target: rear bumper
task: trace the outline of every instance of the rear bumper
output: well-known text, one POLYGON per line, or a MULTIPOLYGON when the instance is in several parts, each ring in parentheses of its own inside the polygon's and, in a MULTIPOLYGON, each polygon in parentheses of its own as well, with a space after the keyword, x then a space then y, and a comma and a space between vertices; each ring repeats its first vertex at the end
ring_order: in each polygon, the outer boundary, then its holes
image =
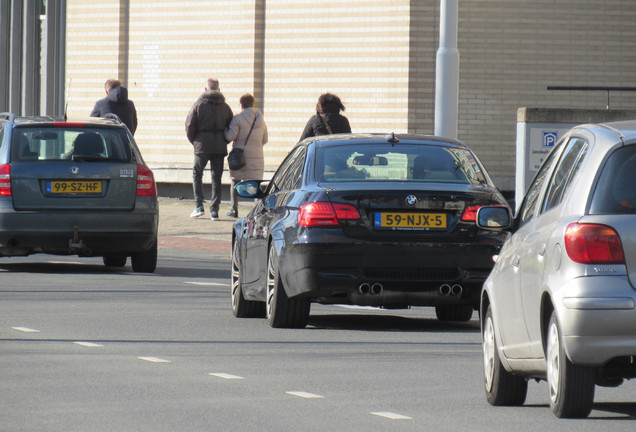
POLYGON ((288 296, 308 296, 318 302, 390 307, 451 305, 456 304, 471 304, 477 306, 482 285, 493 266, 492 255, 497 254, 501 247, 497 244, 477 243, 408 243, 356 241, 339 242, 332 238, 330 242, 312 242, 292 244, 282 248, 279 257, 279 268, 288 296), (443 285, 455 288, 455 293, 445 293, 439 288, 443 285), (368 293, 365 285, 369 285, 368 293))
POLYGON ((152 206, 128 212, 45 212, 18 212, 0 209, 0 255, 8 256, 41 253, 88 256, 98 256, 106 254, 129 254, 147 251, 157 241, 158 209, 152 206))

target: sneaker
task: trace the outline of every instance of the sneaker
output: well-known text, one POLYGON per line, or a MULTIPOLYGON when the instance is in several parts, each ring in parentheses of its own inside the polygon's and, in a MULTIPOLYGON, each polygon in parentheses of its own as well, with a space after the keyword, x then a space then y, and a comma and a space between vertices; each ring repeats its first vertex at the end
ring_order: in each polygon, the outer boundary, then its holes
POLYGON ((198 207, 193 210, 193 211, 190 215, 191 218, 195 218, 204 215, 204 211, 203 208, 198 207))
POLYGON ((211 211, 210 215, 210 219, 214 221, 214 220, 218 220, 219 216, 218 218, 218 212, 216 211, 211 211))
POLYGON ((236 210, 232 210, 226 214, 228 215, 226 216, 234 218, 238 218, 238 211, 236 210))

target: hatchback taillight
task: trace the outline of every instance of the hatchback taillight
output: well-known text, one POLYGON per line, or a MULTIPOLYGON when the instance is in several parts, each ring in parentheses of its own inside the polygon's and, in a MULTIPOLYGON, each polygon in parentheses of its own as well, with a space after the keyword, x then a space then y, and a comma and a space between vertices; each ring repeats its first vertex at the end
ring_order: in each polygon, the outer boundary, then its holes
POLYGON ((137 165, 137 188, 136 197, 145 196, 156 197, 157 193, 156 186, 153 173, 150 169, 141 165, 137 165))
POLYGON ((319 226, 329 226, 338 225, 339 220, 355 220, 360 218, 359 214, 356 208, 352 205, 339 203, 333 204, 329 202, 312 202, 301 207, 299 211, 298 222, 300 226, 314 227, 319 226))
POLYGON ((0 196, 11 196, 12 194, 11 190, 10 169, 10 164, 0 165, 0 196))
POLYGON ((596 224, 590 224, 572 223, 566 228, 565 235, 565 246, 568 256, 575 262, 583 264, 621 264, 625 263, 621 240, 617 232, 609 226, 596 224))

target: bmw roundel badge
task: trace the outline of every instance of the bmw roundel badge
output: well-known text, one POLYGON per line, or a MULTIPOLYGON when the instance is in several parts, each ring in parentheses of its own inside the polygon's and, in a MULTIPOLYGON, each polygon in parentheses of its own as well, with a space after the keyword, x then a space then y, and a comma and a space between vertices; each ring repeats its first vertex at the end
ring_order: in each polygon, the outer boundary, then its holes
POLYGON ((408 195, 405 200, 407 205, 410 206, 412 206, 416 204, 417 200, 416 196, 414 195, 408 195))

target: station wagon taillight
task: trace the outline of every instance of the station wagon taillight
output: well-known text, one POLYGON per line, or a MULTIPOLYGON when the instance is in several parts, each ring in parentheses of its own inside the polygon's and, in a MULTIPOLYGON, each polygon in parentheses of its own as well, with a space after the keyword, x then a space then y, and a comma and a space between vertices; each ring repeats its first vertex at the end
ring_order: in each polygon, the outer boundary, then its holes
POLYGON ((312 202, 301 207, 299 211, 298 222, 300 226, 314 227, 319 226, 329 226, 338 225, 339 220, 355 220, 360 218, 359 214, 356 208, 352 205, 339 203, 333 204, 329 202, 312 202))
POLYGON ((0 196, 11 196, 12 194, 11 190, 10 171, 10 164, 0 165, 0 196))
POLYGON ((137 188, 136 197, 145 196, 156 197, 157 193, 156 186, 153 173, 150 169, 141 165, 137 165, 137 188))
POLYGON ((575 262, 583 264, 622 264, 625 262, 621 240, 617 232, 609 226, 597 224, 592 224, 572 223, 566 228, 565 235, 565 246, 568 256, 575 262))

